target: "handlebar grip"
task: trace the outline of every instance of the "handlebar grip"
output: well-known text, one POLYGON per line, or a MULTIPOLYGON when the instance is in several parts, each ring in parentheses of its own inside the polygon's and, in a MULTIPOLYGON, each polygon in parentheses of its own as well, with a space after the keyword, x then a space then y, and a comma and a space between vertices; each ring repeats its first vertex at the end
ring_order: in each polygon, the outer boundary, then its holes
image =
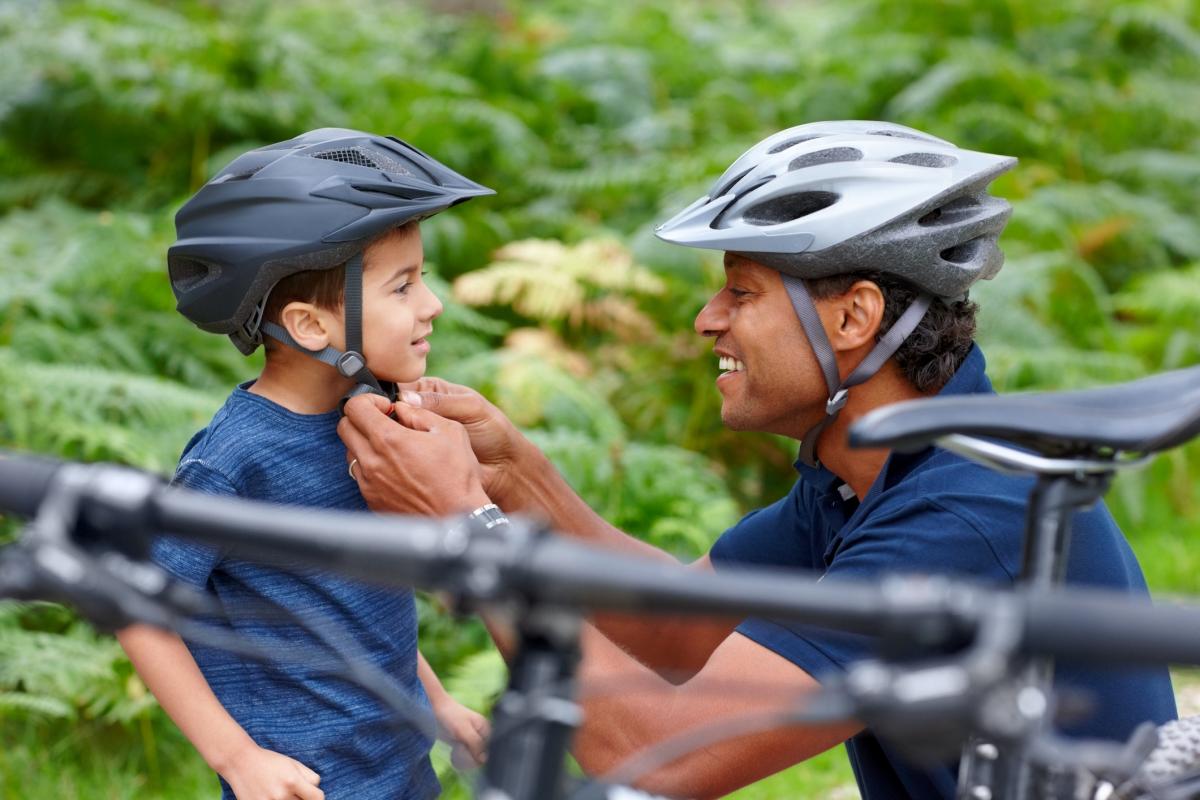
POLYGON ((28 518, 35 515, 56 473, 64 466, 64 462, 41 456, 0 451, 0 515, 9 514, 28 518))

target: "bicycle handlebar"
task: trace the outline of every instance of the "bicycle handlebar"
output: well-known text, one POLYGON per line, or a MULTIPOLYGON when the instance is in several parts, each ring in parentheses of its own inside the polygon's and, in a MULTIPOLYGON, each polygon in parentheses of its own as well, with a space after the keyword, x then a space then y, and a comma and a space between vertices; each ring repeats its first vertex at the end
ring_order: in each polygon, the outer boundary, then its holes
POLYGON ((54 477, 65 464, 61 461, 30 455, 19 455, 0 451, 0 515, 6 512, 22 517, 32 517, 37 511, 51 484, 54 477))
POLYGON ((876 584, 825 582, 797 574, 754 569, 727 569, 707 574, 627 556, 557 536, 546 536, 538 524, 515 518, 507 535, 499 538, 462 521, 281 507, 242 499, 205 495, 163 485, 157 477, 124 467, 68 464, 24 455, 0 454, 0 509, 32 517, 50 490, 71 473, 83 497, 82 511, 94 528, 117 528, 130 517, 152 530, 210 544, 241 558, 291 564, 301 562, 371 582, 447 589, 477 601, 516 597, 564 607, 667 614, 771 617, 854 633, 886 637, 892 634, 933 646, 969 639, 996 605, 1010 604, 1021 621, 1021 652, 1126 664, 1200 664, 1200 638, 1180 636, 1181 631, 1200 629, 1200 606, 1154 604, 1096 590, 1002 591, 932 578, 896 578, 876 584))

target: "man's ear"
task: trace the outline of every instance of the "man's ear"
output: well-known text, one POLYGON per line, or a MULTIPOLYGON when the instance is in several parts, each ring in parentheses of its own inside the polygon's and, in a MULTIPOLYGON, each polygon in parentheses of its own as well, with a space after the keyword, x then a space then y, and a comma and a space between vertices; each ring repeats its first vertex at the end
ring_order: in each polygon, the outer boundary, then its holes
POLYGON ((867 345, 872 345, 883 321, 885 303, 882 291, 878 285, 868 280, 861 280, 856 282, 841 296, 834 301, 837 309, 835 329, 830 337, 832 347, 836 350, 852 350, 867 345))
POLYGON ((337 320, 334 314, 311 303, 294 301, 284 306, 280 314, 280 323, 298 344, 308 349, 319 351, 330 345, 339 346, 340 337, 336 336, 334 327, 337 320))

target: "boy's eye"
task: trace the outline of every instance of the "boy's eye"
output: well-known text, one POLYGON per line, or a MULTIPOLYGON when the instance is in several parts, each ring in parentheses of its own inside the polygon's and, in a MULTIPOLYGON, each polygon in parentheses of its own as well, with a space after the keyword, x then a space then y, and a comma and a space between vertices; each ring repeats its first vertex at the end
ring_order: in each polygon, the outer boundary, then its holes
MULTIPOLYGON (((413 284, 418 281, 406 281, 406 282, 396 287, 393 291, 395 294, 406 295, 413 284)), ((427 275, 428 271, 420 271, 419 276, 423 277, 427 275)))

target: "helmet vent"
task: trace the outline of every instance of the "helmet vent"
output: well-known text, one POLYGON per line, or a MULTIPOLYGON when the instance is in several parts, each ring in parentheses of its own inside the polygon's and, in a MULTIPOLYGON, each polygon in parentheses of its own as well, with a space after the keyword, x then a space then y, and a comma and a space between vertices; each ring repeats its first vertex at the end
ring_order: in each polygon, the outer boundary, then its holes
POLYGON ((957 158, 948 155, 931 153, 911 153, 892 158, 889 162, 929 168, 944 168, 954 166, 957 162, 957 158))
POLYGON ((709 196, 713 198, 721 197, 731 189, 733 185, 749 174, 752 168, 747 168, 729 180, 723 185, 718 188, 714 187, 709 196))
POLYGON ((813 191, 775 198, 759 204, 747 210, 744 215, 745 223, 762 226, 779 224, 802 218, 832 205, 838 201, 840 195, 830 192, 813 191))
POLYGON ((856 148, 844 147, 836 147, 822 150, 802 155, 792 160, 787 167, 789 171, 830 163, 860 161, 863 157, 863 153, 856 148))
POLYGON ((942 259, 950 263, 961 264, 967 263, 974 259, 980 248, 981 240, 976 238, 941 251, 940 255, 942 259))
POLYGON ((903 131, 895 130, 878 130, 874 131, 870 131, 869 135, 887 136, 889 137, 909 139, 926 142, 933 141, 932 137, 923 136, 903 131))
POLYGON ((225 183, 237 181, 247 180, 257 173, 261 168, 256 166, 256 168, 237 173, 233 173, 221 176, 212 182, 216 183, 225 183))
POLYGON ((825 134, 811 134, 788 139, 774 146, 767 151, 768 154, 776 154, 792 147, 798 144, 825 136, 825 134))
POLYGON ((352 164, 385 172, 413 176, 413 170, 399 161, 378 153, 369 151, 361 147, 353 147, 328 150, 312 154, 314 158, 352 164))
POLYGON ((171 258, 168 265, 169 280, 177 295, 188 292, 216 277, 220 272, 219 268, 194 259, 183 257, 171 258))
POLYGON ((975 215, 980 207, 978 201, 972 197, 960 197, 932 210, 918 219, 918 224, 926 227, 952 225, 963 221, 975 215))

